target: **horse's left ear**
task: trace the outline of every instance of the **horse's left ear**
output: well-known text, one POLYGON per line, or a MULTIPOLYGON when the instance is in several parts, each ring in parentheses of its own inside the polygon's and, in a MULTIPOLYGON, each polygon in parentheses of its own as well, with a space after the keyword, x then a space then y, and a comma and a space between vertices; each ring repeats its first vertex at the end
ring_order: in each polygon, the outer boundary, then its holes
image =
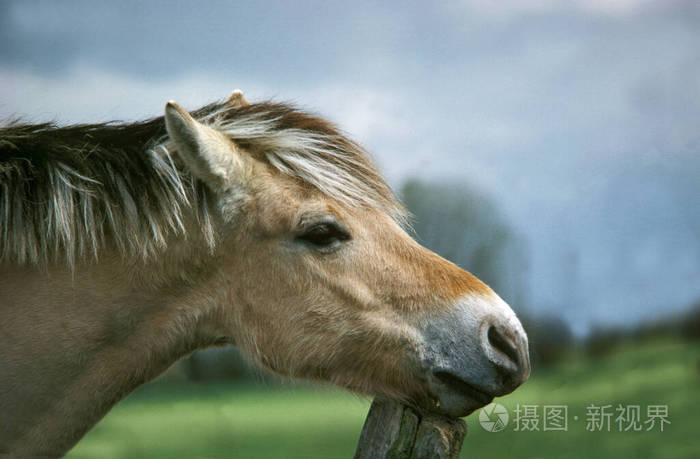
POLYGON ((238 108, 247 106, 251 105, 249 101, 245 98, 242 91, 236 88, 231 94, 227 100, 226 104, 233 108, 238 108))
POLYGON ((167 133, 174 144, 182 160, 192 172, 215 190, 224 190, 241 182, 245 159, 237 149, 233 142, 220 132, 197 121, 174 101, 169 101, 165 108, 165 120, 167 133))

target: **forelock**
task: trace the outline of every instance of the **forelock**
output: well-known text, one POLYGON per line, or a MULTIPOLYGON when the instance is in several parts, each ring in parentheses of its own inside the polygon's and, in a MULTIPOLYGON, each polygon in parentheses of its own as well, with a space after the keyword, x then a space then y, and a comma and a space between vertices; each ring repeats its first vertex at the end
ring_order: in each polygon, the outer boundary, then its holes
POLYGON ((351 140, 330 122, 285 104, 265 102, 241 107, 230 107, 224 104, 205 116, 200 120, 224 133, 237 144, 260 154, 262 158, 279 171, 308 183, 326 195, 349 206, 363 206, 376 208, 389 214, 401 224, 405 224, 406 212, 401 205, 369 156, 359 144, 351 140))

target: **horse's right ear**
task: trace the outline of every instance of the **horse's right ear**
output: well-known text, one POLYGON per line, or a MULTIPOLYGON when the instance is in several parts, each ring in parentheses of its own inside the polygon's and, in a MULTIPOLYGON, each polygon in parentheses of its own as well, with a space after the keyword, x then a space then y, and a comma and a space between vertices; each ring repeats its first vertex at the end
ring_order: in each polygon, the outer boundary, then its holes
POLYGON ((222 133, 195 120, 192 116, 173 101, 169 101, 165 108, 165 118, 166 130, 180 157, 193 173, 215 190, 224 190, 240 183, 244 179, 243 175, 245 159, 239 152, 233 142, 222 133))

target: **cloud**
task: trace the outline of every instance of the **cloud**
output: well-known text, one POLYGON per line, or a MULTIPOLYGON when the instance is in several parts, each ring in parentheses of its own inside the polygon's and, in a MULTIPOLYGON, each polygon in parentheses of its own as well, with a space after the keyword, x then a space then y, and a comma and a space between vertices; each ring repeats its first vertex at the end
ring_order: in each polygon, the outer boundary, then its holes
POLYGON ((87 65, 79 65, 57 76, 49 77, 22 70, 0 69, 0 87, 4 88, 0 108, 0 117, 22 116, 36 120, 55 120, 62 123, 89 122, 99 122, 113 120, 134 120, 160 115, 165 103, 173 98, 184 106, 193 109, 206 103, 225 98, 240 85, 246 86, 247 93, 254 97, 267 92, 266 88, 238 78, 228 79, 205 73, 193 73, 178 76, 172 79, 152 81, 148 79, 115 73, 87 65))

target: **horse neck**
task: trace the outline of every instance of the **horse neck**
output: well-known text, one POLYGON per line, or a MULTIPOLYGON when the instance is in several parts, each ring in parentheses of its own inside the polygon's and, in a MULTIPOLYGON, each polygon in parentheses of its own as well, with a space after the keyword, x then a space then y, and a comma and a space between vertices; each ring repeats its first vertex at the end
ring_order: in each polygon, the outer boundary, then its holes
POLYGON ((153 262, 127 260, 115 254, 104 253, 98 263, 79 264, 72 271, 63 265, 41 268, 0 266, 0 346, 4 350, 0 355, 0 424, 4 426, 0 435, 0 452, 20 456, 63 454, 118 401, 142 383, 150 380, 187 353, 216 342, 219 337, 207 332, 207 310, 214 306, 202 302, 201 288, 205 288, 212 271, 203 257, 192 258, 191 242, 175 242, 153 262), (185 269, 185 257, 189 257, 191 269, 185 269))

